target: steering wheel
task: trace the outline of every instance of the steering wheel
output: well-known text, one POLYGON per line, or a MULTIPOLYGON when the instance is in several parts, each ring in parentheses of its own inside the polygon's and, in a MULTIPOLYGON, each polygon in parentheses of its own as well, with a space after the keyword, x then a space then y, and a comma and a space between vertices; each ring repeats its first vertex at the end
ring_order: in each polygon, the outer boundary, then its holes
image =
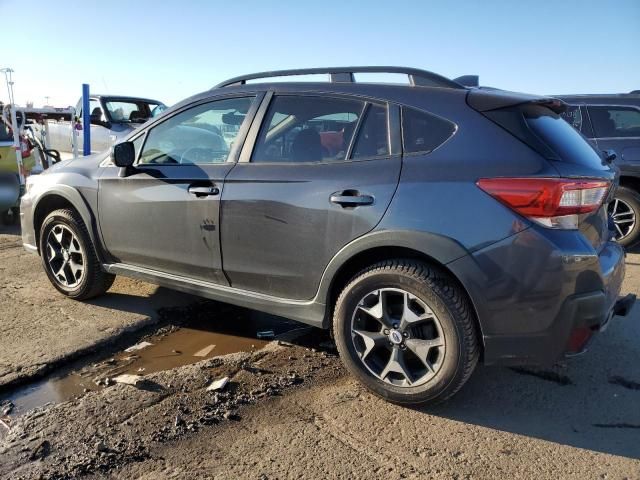
POLYGON ((206 148, 200 147, 190 147, 183 151, 180 157, 179 163, 181 164, 185 163, 185 156, 187 159, 187 163, 201 163, 200 154, 198 153, 195 154, 195 158, 190 160, 187 156, 188 153, 192 151, 197 152, 202 152, 204 151, 208 153, 210 150, 206 148))

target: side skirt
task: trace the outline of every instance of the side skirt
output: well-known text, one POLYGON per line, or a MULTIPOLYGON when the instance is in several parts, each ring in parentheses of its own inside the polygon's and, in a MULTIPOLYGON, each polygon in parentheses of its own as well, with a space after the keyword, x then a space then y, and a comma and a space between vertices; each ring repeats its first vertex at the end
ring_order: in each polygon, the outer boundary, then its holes
POLYGON ((289 318, 321 329, 325 312, 325 305, 314 300, 306 301, 294 300, 281 298, 198 280, 141 267, 119 263, 102 265, 106 272, 143 280, 161 286, 206 298, 289 318))

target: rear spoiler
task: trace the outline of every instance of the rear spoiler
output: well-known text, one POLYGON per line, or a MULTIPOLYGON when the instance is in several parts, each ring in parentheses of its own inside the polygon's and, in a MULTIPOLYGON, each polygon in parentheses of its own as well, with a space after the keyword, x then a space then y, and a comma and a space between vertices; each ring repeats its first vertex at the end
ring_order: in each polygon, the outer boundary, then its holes
POLYGON ((463 75, 452 80, 466 87, 479 87, 479 76, 477 75, 463 75))
POLYGON ((484 112, 520 105, 527 104, 542 105, 559 114, 566 110, 567 104, 560 99, 554 98, 496 89, 490 89, 476 88, 470 90, 467 96, 467 104, 479 112, 484 112))

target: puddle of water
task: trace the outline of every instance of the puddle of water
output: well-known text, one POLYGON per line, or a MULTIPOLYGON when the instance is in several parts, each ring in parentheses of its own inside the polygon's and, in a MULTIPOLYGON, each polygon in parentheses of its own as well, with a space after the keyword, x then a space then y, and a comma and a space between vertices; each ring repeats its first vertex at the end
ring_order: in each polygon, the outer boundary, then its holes
POLYGON ((272 339, 257 339, 257 332, 273 331, 276 337, 300 327, 299 323, 257 312, 243 312, 238 315, 229 315, 229 321, 205 321, 200 314, 192 321, 185 322, 183 326, 167 334, 148 337, 144 340, 153 344, 143 349, 131 352, 121 351, 103 361, 64 373, 55 374, 45 379, 18 389, 6 396, 0 397, 0 404, 7 399, 15 406, 6 421, 41 406, 63 402, 81 396, 88 391, 100 390, 105 387, 94 383, 96 379, 112 378, 124 373, 144 375, 199 362, 212 357, 243 351, 254 351, 263 347, 272 339))

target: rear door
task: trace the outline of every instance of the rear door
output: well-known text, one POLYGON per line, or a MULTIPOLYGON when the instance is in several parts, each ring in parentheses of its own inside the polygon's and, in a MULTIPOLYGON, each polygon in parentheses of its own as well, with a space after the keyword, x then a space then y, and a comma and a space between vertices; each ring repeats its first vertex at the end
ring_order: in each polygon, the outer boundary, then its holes
POLYGON ((283 94, 265 100, 253 125, 240 161, 228 175, 222 197, 221 238, 225 272, 234 287, 290 299, 309 299, 315 295, 322 274, 330 259, 346 244, 372 230, 381 219, 395 191, 400 173, 401 163, 398 128, 389 127, 390 107, 394 118, 398 118, 396 107, 347 97, 283 94))
POLYGON ((600 105, 588 105, 587 109, 593 128, 595 140, 600 150, 615 150, 618 155, 616 162, 621 164, 640 163, 640 107, 630 106, 600 105))
POLYGON ((257 107, 256 96, 240 96, 202 102, 178 112, 142 133, 134 142, 138 155, 135 172, 125 178, 120 178, 116 166, 106 168, 100 179, 99 198, 99 214, 101 231, 104 243, 110 254, 122 263, 146 268, 166 273, 222 284, 227 283, 221 268, 219 220, 220 199, 226 175, 232 169, 242 141, 257 107))

